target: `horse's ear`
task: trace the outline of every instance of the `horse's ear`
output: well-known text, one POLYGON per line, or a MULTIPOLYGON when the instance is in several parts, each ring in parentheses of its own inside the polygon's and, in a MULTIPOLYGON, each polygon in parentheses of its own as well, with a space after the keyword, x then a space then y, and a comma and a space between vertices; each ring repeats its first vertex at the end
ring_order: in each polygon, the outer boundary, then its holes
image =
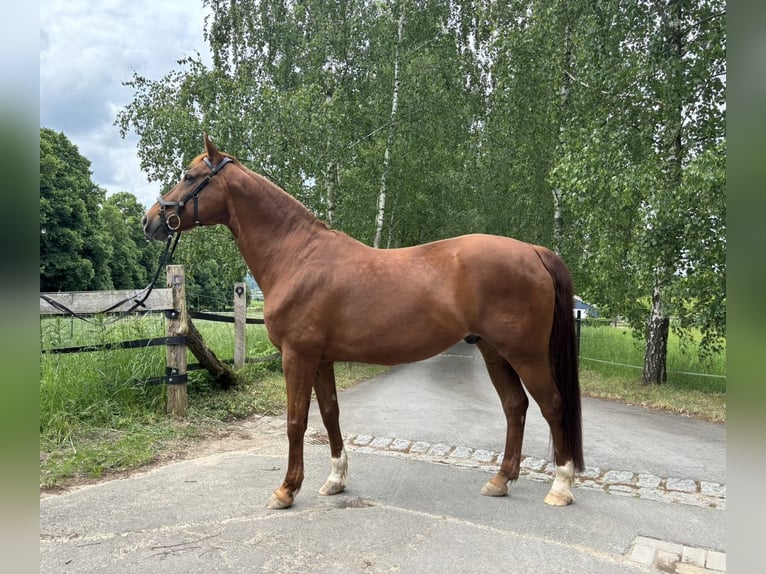
POLYGON ((222 158, 221 154, 210 139, 207 133, 204 133, 203 136, 205 147, 206 155, 213 165, 218 165, 222 158))

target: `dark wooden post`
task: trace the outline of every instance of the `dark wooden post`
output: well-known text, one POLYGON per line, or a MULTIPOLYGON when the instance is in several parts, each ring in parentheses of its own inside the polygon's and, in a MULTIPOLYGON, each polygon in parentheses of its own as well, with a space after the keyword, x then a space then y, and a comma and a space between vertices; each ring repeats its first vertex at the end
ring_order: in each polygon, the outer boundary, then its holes
POLYGON ((577 355, 579 358, 580 354, 581 331, 582 317, 582 312, 579 308, 576 311, 576 335, 577 355))
MULTIPOLYGON (((187 373, 187 347, 185 343, 166 346, 169 385, 167 383, 167 414, 178 417, 184 417, 187 409, 187 382, 175 382, 174 378, 187 373)), ((168 337, 187 335, 187 312, 184 273, 183 265, 168 265, 167 270, 167 285, 172 289, 173 301, 173 310, 167 315, 166 324, 168 337)))
POLYGON ((241 369, 245 365, 246 347, 246 322, 247 300, 245 283, 236 283, 234 287, 234 327, 235 333, 233 362, 235 370, 241 369))

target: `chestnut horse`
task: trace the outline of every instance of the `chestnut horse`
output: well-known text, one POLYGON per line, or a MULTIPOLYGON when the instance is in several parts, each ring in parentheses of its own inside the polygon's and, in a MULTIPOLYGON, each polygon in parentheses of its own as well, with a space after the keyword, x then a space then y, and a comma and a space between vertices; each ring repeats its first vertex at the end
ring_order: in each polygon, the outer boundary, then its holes
POLYGON ((291 507, 304 479, 303 444, 313 388, 330 441, 331 473, 319 494, 332 495, 345 490, 347 458, 340 429, 334 370, 335 360, 391 365, 422 360, 444 351, 462 339, 478 344, 507 420, 505 452, 498 472, 480 491, 487 496, 505 496, 508 482, 519 477, 522 441, 529 393, 538 404, 551 432, 556 469, 553 484, 544 501, 557 507, 571 504, 574 472, 583 470, 580 399, 573 314, 573 293, 570 275, 561 259, 548 249, 501 236, 467 235, 408 248, 377 250, 325 225, 297 200, 271 182, 217 149, 205 134, 205 153, 195 158, 177 185, 148 210, 142 222, 147 238, 162 240, 200 224, 228 226, 248 267, 265 295, 265 326, 272 343, 281 351, 287 392, 288 467, 284 480, 268 501, 268 508, 291 507))

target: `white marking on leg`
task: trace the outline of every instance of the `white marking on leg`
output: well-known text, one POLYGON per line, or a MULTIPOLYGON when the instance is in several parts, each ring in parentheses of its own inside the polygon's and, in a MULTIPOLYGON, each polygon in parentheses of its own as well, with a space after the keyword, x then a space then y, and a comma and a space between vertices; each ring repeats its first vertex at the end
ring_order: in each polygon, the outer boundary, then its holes
POLYGON ((574 468, 573 463, 570 459, 565 465, 556 467, 554 482, 545 500, 546 503, 557 506, 564 506, 570 504, 574 499, 571 489, 574 479, 574 468))
POLYGON ((330 495, 342 492, 345 488, 345 482, 348 466, 347 455, 344 447, 342 449, 339 458, 331 458, 331 473, 326 482, 319 491, 321 495, 330 495))
POLYGON ((556 469, 554 482, 552 488, 554 490, 565 492, 570 492, 574 477, 574 469, 572 461, 568 461, 564 466, 557 466, 556 469))
POLYGON ((348 465, 347 455, 344 447, 341 449, 340 457, 331 459, 332 470, 329 479, 335 482, 344 482, 347 473, 348 465))

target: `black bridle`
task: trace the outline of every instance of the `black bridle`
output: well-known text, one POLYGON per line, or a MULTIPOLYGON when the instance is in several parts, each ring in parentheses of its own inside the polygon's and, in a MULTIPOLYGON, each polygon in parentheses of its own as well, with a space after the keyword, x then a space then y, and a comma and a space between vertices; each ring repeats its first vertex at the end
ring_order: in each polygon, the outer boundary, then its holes
POLYGON ((202 159, 211 171, 193 190, 189 192, 179 201, 165 201, 161 195, 157 200, 160 206, 159 214, 170 234, 175 233, 181 225, 180 214, 189 200, 193 200, 194 210, 194 220, 196 225, 201 225, 202 223, 199 217, 198 202, 198 198, 200 193, 212 179, 216 175, 229 163, 233 163, 233 159, 229 157, 225 157, 215 167, 207 156, 202 159), (166 215, 166 207, 174 207, 177 209, 172 213, 166 215))
POLYGON ((222 170, 225 165, 234 161, 231 157, 224 157, 218 165, 214 166, 206 156, 203 160, 211 171, 192 191, 188 193, 179 201, 166 201, 161 197, 157 198, 160 205, 160 216, 169 231, 164 250, 162 254, 156 271, 150 283, 143 289, 114 304, 99 313, 103 314, 113 312, 129 301, 131 305, 127 310, 118 312, 116 316, 105 322, 97 322, 77 313, 49 296, 40 293, 39 297, 61 312, 93 324, 108 324, 118 321, 139 307, 143 307, 145 302, 153 290, 162 270, 171 260, 181 235, 177 231, 180 226, 180 214, 186 204, 190 199, 194 199, 194 216, 196 225, 201 225, 198 209, 198 195, 210 181, 216 175, 222 170), (176 207, 175 212, 165 216, 165 207, 176 207), (176 218, 172 222, 171 218, 176 218))

